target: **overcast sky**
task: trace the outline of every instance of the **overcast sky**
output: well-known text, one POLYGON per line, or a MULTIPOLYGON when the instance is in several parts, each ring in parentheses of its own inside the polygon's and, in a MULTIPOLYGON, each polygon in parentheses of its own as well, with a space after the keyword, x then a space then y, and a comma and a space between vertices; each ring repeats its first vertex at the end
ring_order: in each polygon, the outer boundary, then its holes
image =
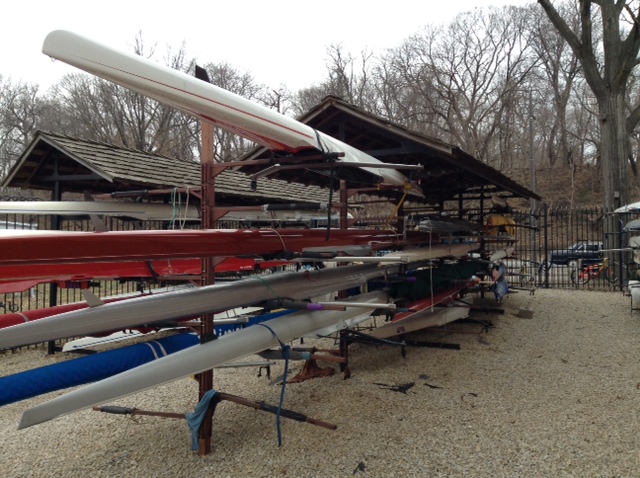
POLYGON ((169 44, 175 50, 185 41, 188 57, 195 57, 202 63, 228 62, 235 69, 252 74, 256 82, 276 87, 284 83, 292 92, 325 79, 326 71, 327 48, 333 44, 341 44, 346 52, 356 55, 365 50, 376 53, 395 47, 426 25, 446 23, 459 13, 479 7, 529 4, 535 0, 394 0, 387 2, 372 0, 323 0, 319 2, 282 0, 207 1, 183 0, 172 2, 137 0, 111 0, 99 2, 71 0, 12 0, 3 4, 3 24, 0 30, 0 74, 13 80, 39 84, 44 90, 57 81, 65 74, 80 71, 60 62, 53 62, 41 52, 43 40, 50 31, 58 29, 71 30, 130 53, 137 33, 141 32, 145 45, 156 45, 156 52, 165 53, 169 44))

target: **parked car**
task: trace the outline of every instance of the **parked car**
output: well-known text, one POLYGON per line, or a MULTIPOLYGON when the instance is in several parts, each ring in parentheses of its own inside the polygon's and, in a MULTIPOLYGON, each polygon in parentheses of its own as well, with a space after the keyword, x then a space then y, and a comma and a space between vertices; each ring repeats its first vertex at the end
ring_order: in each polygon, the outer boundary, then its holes
POLYGON ((581 259, 583 265, 601 263, 604 257, 603 246, 603 242, 589 241, 583 241, 577 243, 566 249, 556 250, 552 250, 550 254, 550 263, 553 265, 566 265, 572 268, 576 268, 581 259))

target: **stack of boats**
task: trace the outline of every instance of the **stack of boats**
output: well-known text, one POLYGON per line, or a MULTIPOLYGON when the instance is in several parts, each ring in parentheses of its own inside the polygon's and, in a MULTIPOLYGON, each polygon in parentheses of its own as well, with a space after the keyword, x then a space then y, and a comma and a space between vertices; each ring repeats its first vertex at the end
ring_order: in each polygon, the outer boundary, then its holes
MULTIPOLYGON (((427 217, 416 231, 401 233, 363 229, 329 230, 298 229, 89 232, 26 231, 0 236, 0 280, 54 281, 64 276, 60 265, 72 266, 90 278, 101 264, 110 264, 110 273, 125 275, 127 266, 148 261, 200 260, 205 257, 259 256, 261 261, 310 265, 299 270, 252 274, 236 281, 102 300, 87 295, 87 302, 39 314, 0 319, 0 349, 84 336, 124 338, 149 334, 150 341, 69 361, 50 368, 0 378, 0 405, 56 390, 86 383, 92 383, 26 410, 18 427, 23 428, 222 365, 304 337, 326 337, 359 324, 373 315, 385 314, 390 320, 368 332, 372 339, 392 337, 466 317, 470 304, 459 299, 491 265, 486 260, 469 256, 480 244, 461 235, 452 241, 453 233, 478 234, 467 223, 427 217), (200 317, 214 313, 230 315, 216 318, 218 338, 208 341, 191 332, 200 330, 200 317), (155 340, 157 330, 172 330, 169 336, 155 340), (220 328, 228 324, 233 330, 220 328)), ((45 39, 44 53, 187 112, 264 145, 277 152, 294 155, 303 151, 314 151, 356 169, 364 180, 404 188, 408 178, 368 155, 312 128, 201 81, 136 56, 123 53, 66 31, 54 31, 45 39)), ((139 217, 148 213, 136 210, 139 217)))

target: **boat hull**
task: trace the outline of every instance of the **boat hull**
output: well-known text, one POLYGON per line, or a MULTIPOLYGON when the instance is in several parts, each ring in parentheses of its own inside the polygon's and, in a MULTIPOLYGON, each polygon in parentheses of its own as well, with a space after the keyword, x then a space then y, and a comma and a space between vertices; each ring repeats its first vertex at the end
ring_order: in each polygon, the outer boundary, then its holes
MULTIPOLYGON (((43 44, 43 53, 104 79, 125 87, 187 113, 274 150, 292 153, 310 149, 345 153, 344 161, 367 164, 374 163, 382 164, 379 160, 367 154, 294 119, 257 104, 240 96, 184 73, 145 59, 140 56, 122 52, 69 31, 57 30, 48 34, 43 44)), ((380 182, 402 187, 407 181, 405 176, 394 170, 365 167, 361 169, 369 174, 373 182, 380 182)))
POLYGON ((396 314, 392 320, 372 330, 369 334, 377 338, 387 338, 417 331, 425 328, 442 325, 468 316, 469 310, 468 304, 461 308, 455 305, 457 298, 469 285, 467 282, 456 285, 434 293, 428 297, 414 302, 410 306, 410 311, 396 314))
MULTIPOLYGON (((16 230, 3 230, 0 235, 0 277, 6 277, 2 271, 2 266, 24 264, 59 264, 63 263, 128 261, 206 257, 246 256, 251 255, 269 256, 287 252, 302 252, 311 248, 328 246, 336 252, 342 246, 365 245, 375 248, 393 247, 403 242, 400 235, 387 231, 363 230, 331 230, 329 241, 325 229, 271 229, 249 230, 225 229, 199 229, 195 230, 151 230, 87 232, 16 230)), ((425 239, 415 235, 416 240, 425 239)))
MULTIPOLYGON (((89 287, 89 281, 96 280, 127 279, 139 279, 144 278, 171 281, 195 281, 200 280, 202 269, 202 259, 180 259, 141 261, 96 262, 54 264, 27 264, 0 266, 0 294, 21 292, 40 284, 55 282, 62 288, 82 288, 89 287)), ((265 261, 254 258, 247 258, 227 257, 215 266, 215 274, 236 272, 241 273, 255 272, 272 268, 277 268, 292 264, 287 261, 265 261)))
POLYGON ((430 307, 398 320, 394 320, 372 330, 369 335, 378 338, 389 338, 419 331, 427 328, 445 325, 451 322, 468 317, 470 309, 469 304, 463 304, 453 301, 445 305, 439 305, 432 308, 430 307))
POLYGON ((303 311, 290 314, 268 321, 268 327, 256 325, 223 336, 216 340, 194 346, 190 348, 84 387, 53 399, 26 411, 23 415, 18 428, 21 429, 53 419, 59 416, 94 406, 175 380, 207 370, 229 361, 238 359, 291 341, 311 331, 325 328, 337 323, 365 313, 372 313, 380 299, 379 292, 346 299, 358 302, 371 301, 371 307, 367 310, 360 307, 348 308, 344 311, 303 311))
POLYGON ((8 404, 54 391, 81 385, 107 378, 164 356, 195 345, 200 342, 196 334, 183 333, 180 334, 122 348, 45 366, 0 378, 0 406, 8 404))
POLYGON ((15 325, 0 330, 0 349, 50 341, 64 338, 84 336, 102 332, 133 328, 137 326, 194 317, 206 313, 211 313, 237 307, 250 306, 273 298, 285 297, 298 300, 317 296, 362 285, 369 279, 380 276, 386 272, 373 264, 300 272, 287 272, 262 276, 254 276, 238 281, 207 286, 194 289, 181 290, 104 304, 100 306, 64 313, 42 320, 15 325))

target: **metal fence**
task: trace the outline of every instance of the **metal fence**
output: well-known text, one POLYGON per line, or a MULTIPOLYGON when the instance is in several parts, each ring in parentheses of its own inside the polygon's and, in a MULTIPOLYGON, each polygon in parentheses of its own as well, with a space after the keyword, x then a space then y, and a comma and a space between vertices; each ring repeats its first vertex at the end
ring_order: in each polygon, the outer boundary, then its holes
POLYGON ((609 290, 624 290, 629 280, 637 278, 637 269, 629 243, 636 233, 624 226, 640 216, 638 212, 615 213, 602 207, 593 207, 576 209, 548 208, 544 206, 534 210, 519 210, 507 215, 515 222, 513 246, 516 252, 513 258, 507 260, 512 284, 529 287, 566 288, 609 290), (596 249, 596 245, 602 251, 597 257, 591 252, 585 257, 581 251, 567 252, 574 248, 596 249))

